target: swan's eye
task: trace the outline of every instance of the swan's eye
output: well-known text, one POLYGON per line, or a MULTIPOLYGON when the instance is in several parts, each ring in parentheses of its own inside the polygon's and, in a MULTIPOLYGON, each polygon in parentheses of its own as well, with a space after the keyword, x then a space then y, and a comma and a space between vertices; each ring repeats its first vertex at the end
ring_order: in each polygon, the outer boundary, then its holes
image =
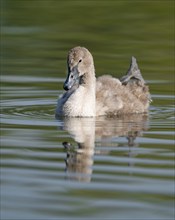
POLYGON ((82 62, 82 58, 81 60, 80 58, 79 63, 82 62))

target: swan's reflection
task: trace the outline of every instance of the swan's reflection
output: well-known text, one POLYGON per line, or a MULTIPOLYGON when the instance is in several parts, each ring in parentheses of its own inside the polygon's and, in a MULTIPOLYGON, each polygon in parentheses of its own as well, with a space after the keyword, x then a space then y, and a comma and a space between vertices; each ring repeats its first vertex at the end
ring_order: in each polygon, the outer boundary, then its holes
POLYGON ((94 154, 95 138, 95 119, 93 118, 65 118, 64 121, 63 129, 68 131, 69 132, 76 143, 76 146, 72 145, 68 142, 63 142, 63 145, 67 153, 67 158, 65 159, 66 165, 67 177, 69 178, 78 180, 83 181, 90 181, 92 172, 93 159, 92 158, 94 154))
MULTIPOLYGON (((66 118, 62 119, 63 123, 62 129, 68 131, 76 143, 77 144, 71 144, 65 140, 63 144, 67 154, 65 161, 66 164, 67 178, 71 179, 75 179, 81 181, 90 181, 91 179, 93 160, 93 154, 107 154, 110 152, 107 150, 95 150, 95 140, 99 142, 101 147, 104 145, 105 147, 109 145, 111 138, 122 137, 127 137, 127 145, 129 148, 133 146, 137 146, 134 141, 137 137, 142 135, 142 131, 147 130, 148 128, 148 117, 145 115, 131 115, 120 118, 108 118, 104 117, 94 118, 66 118)), ((130 157, 134 156, 131 150, 129 150, 128 155, 130 157)))

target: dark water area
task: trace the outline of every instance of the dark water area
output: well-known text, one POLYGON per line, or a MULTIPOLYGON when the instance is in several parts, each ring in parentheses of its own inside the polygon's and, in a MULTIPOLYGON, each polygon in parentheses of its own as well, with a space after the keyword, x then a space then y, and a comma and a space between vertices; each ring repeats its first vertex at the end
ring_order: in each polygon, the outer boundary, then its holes
POLYGON ((174 89, 174 32, 174 1, 135 1, 52 1, 3 0, 1 4, 1 136, 1 219, 27 219, 135 219, 174 219, 175 215, 174 206, 175 183, 174 178, 174 143, 175 132, 174 125, 175 118, 174 111, 174 102, 175 98, 174 89), (152 101, 148 115, 132 115, 119 118, 63 118, 55 119, 55 110, 58 96, 63 92, 62 86, 66 75, 66 58, 68 50, 78 45, 87 47, 92 53, 95 63, 96 75, 109 74, 119 78, 127 72, 132 54, 137 58, 139 66, 144 78, 150 87, 152 101))

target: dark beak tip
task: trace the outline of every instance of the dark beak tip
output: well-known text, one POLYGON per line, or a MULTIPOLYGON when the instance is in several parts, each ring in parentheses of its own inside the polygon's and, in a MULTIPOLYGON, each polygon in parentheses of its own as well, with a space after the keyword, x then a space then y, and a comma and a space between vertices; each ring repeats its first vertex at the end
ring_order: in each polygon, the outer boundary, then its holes
POLYGON ((68 85, 66 84, 64 84, 63 87, 64 90, 67 91, 70 89, 68 85))
POLYGON ((67 85, 66 87, 64 84, 63 89, 66 91, 68 91, 67 85))

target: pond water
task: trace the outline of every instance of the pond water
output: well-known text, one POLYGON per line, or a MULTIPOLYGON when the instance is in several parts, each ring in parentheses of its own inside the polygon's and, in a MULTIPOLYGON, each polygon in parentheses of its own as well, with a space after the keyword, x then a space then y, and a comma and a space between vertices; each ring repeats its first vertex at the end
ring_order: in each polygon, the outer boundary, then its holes
POLYGON ((2 1, 2 43, 1 58, 2 62, 1 87, 1 219, 90 219, 174 219, 174 196, 175 190, 174 183, 174 119, 174 82, 174 27, 173 23, 174 1, 28 1, 2 1), (119 118, 77 118, 55 119, 55 112, 57 97, 63 92, 62 87, 66 72, 66 58, 68 50, 76 45, 82 45, 88 48, 94 56, 97 76, 108 73, 120 78, 128 69, 131 55, 136 56, 141 71, 150 88, 153 101, 148 115, 135 115, 119 118))

